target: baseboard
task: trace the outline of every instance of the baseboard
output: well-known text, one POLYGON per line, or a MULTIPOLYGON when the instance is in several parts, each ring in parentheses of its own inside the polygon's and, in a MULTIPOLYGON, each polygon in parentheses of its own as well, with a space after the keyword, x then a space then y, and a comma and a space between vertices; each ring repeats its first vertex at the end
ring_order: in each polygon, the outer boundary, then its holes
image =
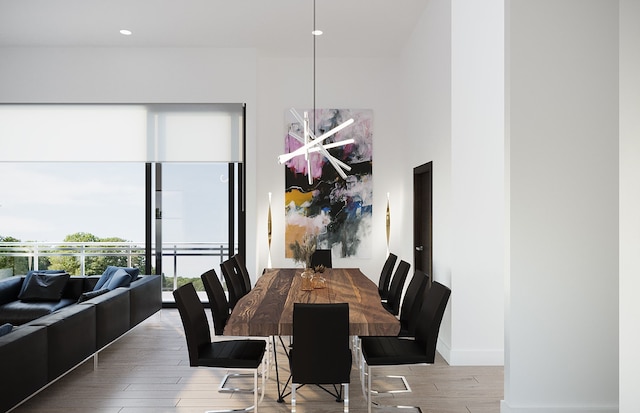
POLYGON ((521 406, 523 405, 515 406, 509 405, 506 401, 502 400, 500 406, 500 413, 619 413, 619 406, 555 406, 551 405, 543 406, 521 406))
POLYGON ((504 350, 500 349, 496 350, 453 350, 443 342, 439 340, 437 347, 438 351, 447 362, 449 365, 456 366, 504 366, 504 350))

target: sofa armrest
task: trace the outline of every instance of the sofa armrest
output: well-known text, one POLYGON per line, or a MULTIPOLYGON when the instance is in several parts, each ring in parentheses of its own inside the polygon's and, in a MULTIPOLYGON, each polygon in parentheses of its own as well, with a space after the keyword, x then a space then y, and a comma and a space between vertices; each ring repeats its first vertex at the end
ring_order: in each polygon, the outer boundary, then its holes
POLYGON ((10 302, 18 300, 18 297, 24 278, 23 276, 14 276, 0 280, 0 305, 10 302))
POLYGON ((47 384, 48 355, 47 350, 47 328, 42 326, 23 326, 12 329, 13 331, 4 336, 0 337, 0 366, 2 366, 2 374, 0 374, 0 387, 1 391, 0 404, 0 411, 5 412, 9 410, 17 404, 47 384))
POLYGON ((144 275, 131 283, 130 287, 130 309, 131 313, 130 320, 130 327, 132 328, 144 320, 158 311, 162 308, 162 290, 161 277, 158 275, 144 275))

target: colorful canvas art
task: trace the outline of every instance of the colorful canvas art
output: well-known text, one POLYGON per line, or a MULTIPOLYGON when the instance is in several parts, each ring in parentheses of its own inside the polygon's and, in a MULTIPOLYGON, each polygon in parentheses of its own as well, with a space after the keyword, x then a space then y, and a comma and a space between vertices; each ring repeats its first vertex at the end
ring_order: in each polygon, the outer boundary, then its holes
MULTIPOLYGON (((292 252, 289 246, 297 240, 301 242, 305 235, 311 234, 317 236, 317 249, 331 249, 334 257, 371 258, 372 194, 373 183, 372 178, 372 110, 338 109, 317 109, 308 111, 311 128, 317 137, 351 118, 355 119, 354 123, 324 141, 325 144, 352 138, 354 143, 328 150, 331 154, 352 167, 347 173, 347 179, 342 179, 327 159, 320 153, 310 153, 310 171, 307 170, 307 162, 304 156, 297 156, 285 163, 285 244, 286 257, 291 258, 292 252), (309 185, 307 176, 309 172, 313 178, 313 183, 309 185)), ((293 132, 299 136, 303 136, 303 126, 287 111, 286 121, 285 154, 303 146, 288 133, 293 132)))

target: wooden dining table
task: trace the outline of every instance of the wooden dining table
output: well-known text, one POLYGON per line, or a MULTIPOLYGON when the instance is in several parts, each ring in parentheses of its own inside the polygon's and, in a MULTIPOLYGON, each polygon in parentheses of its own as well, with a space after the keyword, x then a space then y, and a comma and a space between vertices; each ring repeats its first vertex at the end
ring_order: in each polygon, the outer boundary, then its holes
POLYGON ((258 279, 252 290, 238 301, 231 314, 224 331, 224 335, 243 336, 288 336, 293 334, 293 303, 341 303, 345 302, 349 304, 349 317, 350 335, 366 336, 375 335, 396 336, 400 329, 399 320, 382 307, 377 285, 357 268, 328 268, 322 273, 316 275, 325 279, 324 288, 315 288, 309 291, 302 289, 302 269, 284 268, 280 269, 267 269, 258 279))

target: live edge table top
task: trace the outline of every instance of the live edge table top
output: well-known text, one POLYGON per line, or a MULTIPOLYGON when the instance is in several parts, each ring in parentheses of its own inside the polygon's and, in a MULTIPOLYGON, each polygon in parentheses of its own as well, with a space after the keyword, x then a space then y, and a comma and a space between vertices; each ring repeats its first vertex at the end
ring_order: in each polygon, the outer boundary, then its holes
POLYGON ((236 336, 259 336, 292 335, 293 331, 292 317, 294 303, 340 303, 345 302, 349 304, 350 335, 366 335, 396 336, 400 329, 399 320, 388 312, 381 304, 377 286, 358 269, 353 268, 326 269, 322 275, 326 280, 326 287, 309 291, 302 290, 301 269, 269 269, 264 272, 250 292, 238 301, 225 327, 224 334, 236 336))

